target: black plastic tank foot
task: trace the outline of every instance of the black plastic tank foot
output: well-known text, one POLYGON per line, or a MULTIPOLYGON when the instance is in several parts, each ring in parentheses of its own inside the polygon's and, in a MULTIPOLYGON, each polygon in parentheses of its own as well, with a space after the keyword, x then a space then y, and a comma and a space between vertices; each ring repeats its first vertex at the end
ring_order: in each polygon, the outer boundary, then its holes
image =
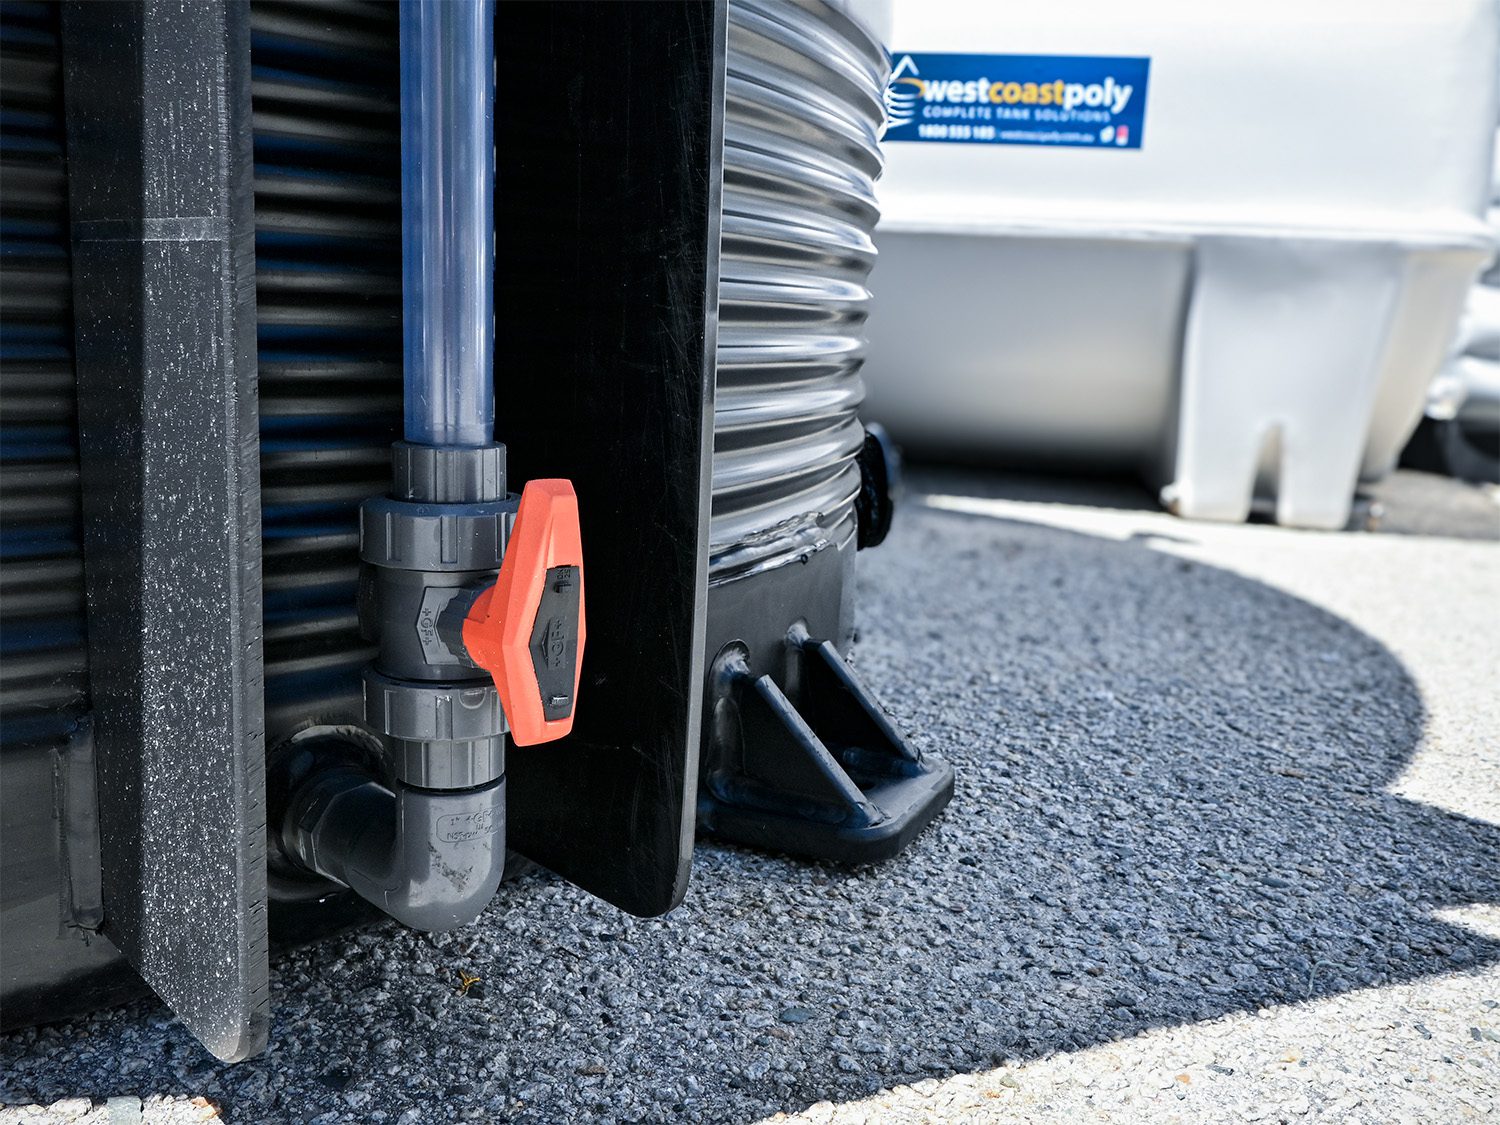
POLYGON ((770 675, 753 675, 743 646, 727 645, 715 662, 710 682, 711 741, 699 798, 698 823, 702 831, 748 846, 841 863, 875 863, 898 855, 951 800, 955 778, 950 764, 912 748, 830 642, 814 639, 798 626, 786 637, 786 689, 770 675))

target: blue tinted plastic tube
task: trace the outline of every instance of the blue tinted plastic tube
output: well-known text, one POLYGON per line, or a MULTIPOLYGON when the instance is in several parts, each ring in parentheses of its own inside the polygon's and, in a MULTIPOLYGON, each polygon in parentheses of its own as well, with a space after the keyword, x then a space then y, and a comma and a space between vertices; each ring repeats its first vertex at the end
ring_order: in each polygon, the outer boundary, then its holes
POLYGON ((400 14, 405 390, 405 438, 413 443, 476 445, 494 440, 493 347, 493 200, 494 166, 492 121, 494 97, 493 0, 401 0, 400 14))

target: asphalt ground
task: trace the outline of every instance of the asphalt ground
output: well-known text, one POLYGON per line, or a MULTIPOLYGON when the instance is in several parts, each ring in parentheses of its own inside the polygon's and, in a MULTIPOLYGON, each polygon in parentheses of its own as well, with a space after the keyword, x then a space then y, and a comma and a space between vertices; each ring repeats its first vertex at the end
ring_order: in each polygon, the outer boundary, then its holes
POLYGON ((209 1059, 161 1006, 149 1002, 0 1039, 0 1120, 452 1121, 753 1121, 785 1114, 821 1121, 1469 1121, 1500 1113, 1500 509, 1492 492, 1400 473, 1355 522, 1382 530, 1321 533, 1176 521, 1131 486, 930 470, 916 473, 890 542, 861 556, 859 669, 917 745, 955 763, 958 789, 951 808, 900 858, 879 867, 842 869, 700 841, 687 902, 666 919, 630 919, 544 872, 508 883, 476 927, 434 938, 383 925, 294 952, 273 964, 274 1029, 268 1054, 232 1068, 209 1059), (465 995, 459 973, 482 978, 465 995))

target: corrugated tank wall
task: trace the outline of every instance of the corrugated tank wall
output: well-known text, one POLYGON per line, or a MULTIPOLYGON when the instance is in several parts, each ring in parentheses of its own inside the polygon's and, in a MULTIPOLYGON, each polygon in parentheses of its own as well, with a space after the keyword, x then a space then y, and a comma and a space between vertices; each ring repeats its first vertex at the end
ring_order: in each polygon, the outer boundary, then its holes
POLYGON ((267 734, 271 742, 310 720, 359 717, 360 671, 374 652, 359 636, 356 614, 359 503, 389 488, 389 450, 402 421, 398 40, 395 4, 336 1, 256 0, 251 6, 264 569, 267 734))
POLYGON ((0 934, 0 1017, 7 1026, 61 1015, 128 995, 137 985, 110 942, 69 925, 94 928, 99 922, 99 886, 87 844, 92 812, 92 755, 82 720, 90 709, 83 572, 62 67, 58 4, 0 2, 0 391, 0 798, 0 887, 4 887, 0 934), (48 991, 54 979, 69 982, 63 997, 48 991), (76 852, 70 865, 65 835, 76 852))
POLYGON ((831 6, 760 0, 732 0, 729 9, 718 373, 715 424, 712 547, 715 563, 730 556, 727 548, 814 513, 834 541, 843 544, 854 534, 854 501, 861 483, 856 461, 864 435, 856 414, 865 394, 858 370, 864 359, 863 327, 870 298, 866 282, 876 254, 871 236, 878 216, 873 184, 881 169, 878 141, 888 60, 883 49, 866 31, 831 6))
POLYGON ((0 214, 0 499, 0 661, 5 667, 0 715, 4 743, 60 742, 88 705, 77 429, 74 410, 73 330, 61 59, 56 5, 8 2, 0 6, 0 176, 5 184, 0 214))

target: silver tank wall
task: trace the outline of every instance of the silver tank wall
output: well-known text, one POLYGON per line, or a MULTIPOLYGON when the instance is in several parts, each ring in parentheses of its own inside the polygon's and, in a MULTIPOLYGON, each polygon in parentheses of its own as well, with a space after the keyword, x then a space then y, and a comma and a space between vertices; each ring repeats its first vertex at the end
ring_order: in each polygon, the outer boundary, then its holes
POLYGON ((845 549, 853 541, 860 474, 855 460, 865 436, 856 414, 863 400, 864 324, 870 299, 866 284, 875 256, 872 234, 878 216, 873 187, 882 165, 878 141, 884 113, 881 98, 889 67, 886 51, 864 27, 834 6, 770 0, 730 0, 729 13, 719 331, 710 564, 712 581, 740 571, 747 543, 778 541, 793 551, 799 539, 779 532, 814 523, 818 534, 845 549))

